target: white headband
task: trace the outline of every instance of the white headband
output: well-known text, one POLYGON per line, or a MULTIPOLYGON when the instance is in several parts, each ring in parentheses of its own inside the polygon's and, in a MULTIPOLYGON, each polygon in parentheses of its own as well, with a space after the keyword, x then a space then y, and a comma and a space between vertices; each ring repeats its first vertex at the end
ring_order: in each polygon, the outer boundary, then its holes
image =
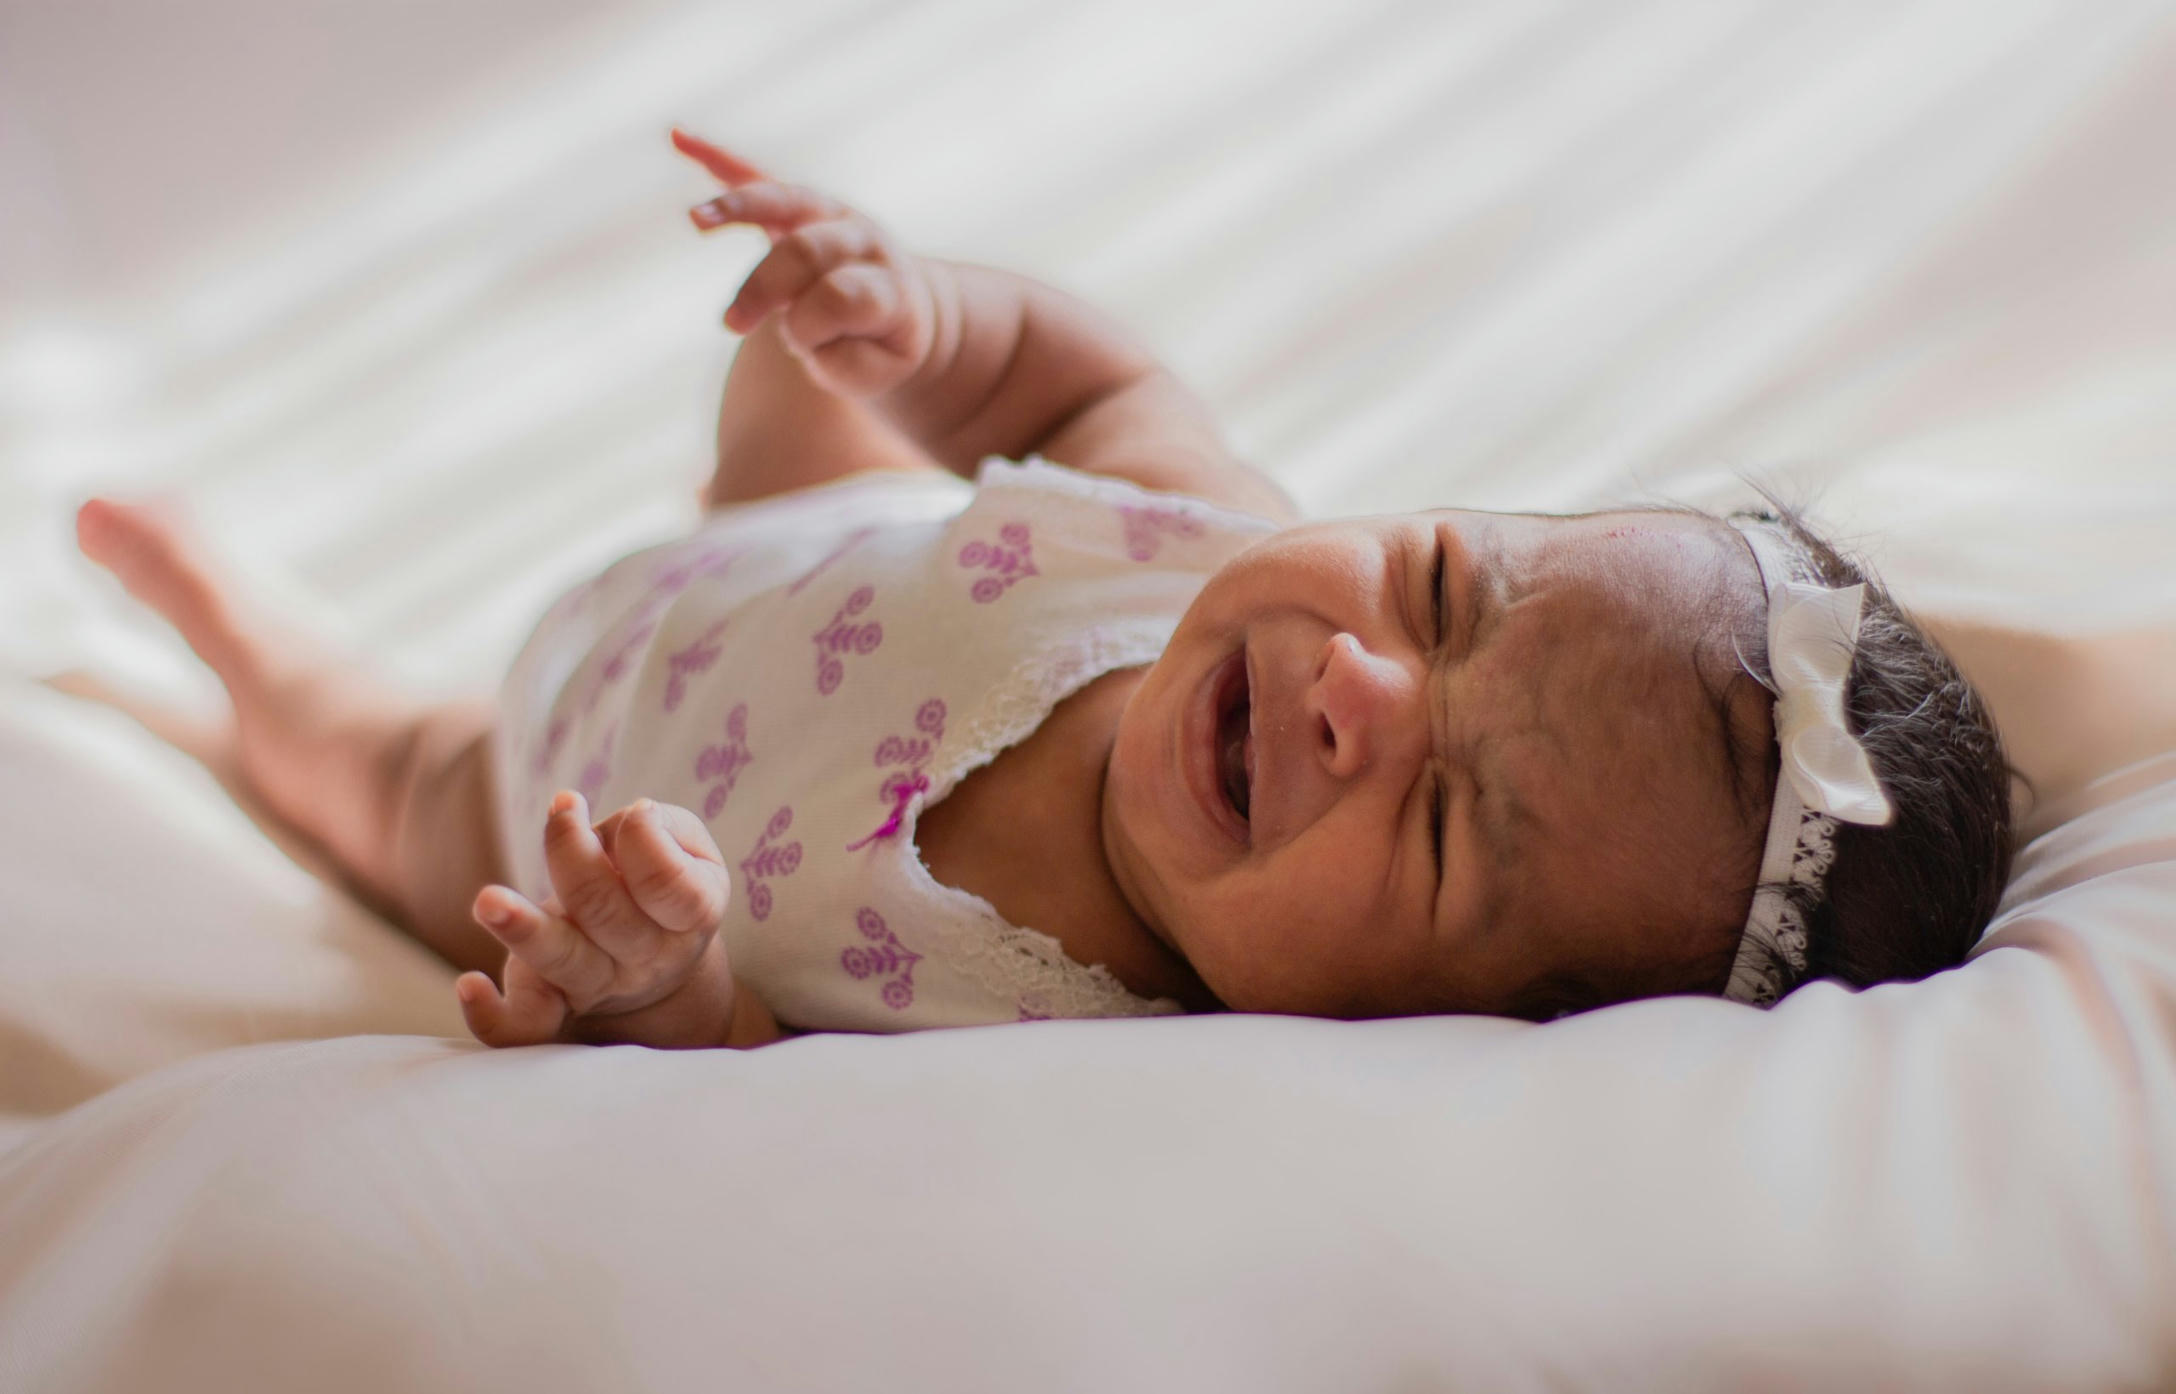
POLYGON ((1778 527, 1764 522, 1731 519, 1753 548, 1768 597, 1768 661, 1775 692, 1774 725, 1782 758, 1756 892, 1724 997, 1762 1007, 1773 1003, 1807 969, 1806 915, 1782 887, 1799 887, 1817 900, 1835 855, 1833 837, 1838 820, 1865 825, 1886 825, 1893 812, 1864 750, 1844 720, 1844 690, 1854 657, 1865 586, 1834 589, 1817 584, 1809 567, 1778 527))

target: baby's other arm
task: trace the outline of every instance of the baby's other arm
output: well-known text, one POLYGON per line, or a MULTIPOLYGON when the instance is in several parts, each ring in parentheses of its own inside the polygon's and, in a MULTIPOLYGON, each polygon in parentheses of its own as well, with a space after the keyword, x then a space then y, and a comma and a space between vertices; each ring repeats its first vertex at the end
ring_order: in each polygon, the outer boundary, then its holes
POLYGON ((677 1048, 758 1046, 788 1036, 760 1000, 733 976, 718 930, 731 888, 722 857, 700 819, 687 810, 642 799, 591 827, 580 795, 564 790, 554 799, 544 837, 553 895, 538 906, 507 886, 488 886, 476 896, 474 916, 508 951, 500 988, 481 972, 465 973, 455 987, 467 1022, 479 1041, 501 1047, 561 1041, 677 1048))
POLYGON ((1127 479, 1149 488, 1186 493, 1281 521, 1297 521, 1297 508, 1280 486, 1231 452, 1205 403, 1106 315, 1062 292, 1026 277, 989 267, 923 260, 937 317, 933 348, 919 373, 876 404, 942 463, 964 473, 988 453, 1019 457, 1032 451, 1080 469, 1127 479))
POLYGON ((813 190, 773 181, 737 156, 679 132, 675 145, 731 187, 690 214, 700 228, 747 222, 764 228, 774 244, 727 311, 727 327, 755 337, 775 322, 780 343, 823 389, 865 402, 937 463, 969 475, 985 456, 1040 453, 1075 468, 1122 477, 1151 488, 1184 492, 1283 521, 1298 513, 1281 487, 1231 454, 1204 403, 1112 320, 1063 292, 1010 272, 913 256, 869 219, 813 190))

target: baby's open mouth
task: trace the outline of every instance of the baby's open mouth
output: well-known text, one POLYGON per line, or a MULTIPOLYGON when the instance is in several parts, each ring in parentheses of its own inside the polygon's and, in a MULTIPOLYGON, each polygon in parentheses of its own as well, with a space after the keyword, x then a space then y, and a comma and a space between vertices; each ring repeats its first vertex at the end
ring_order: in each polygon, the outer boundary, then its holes
POLYGON ((1251 696, 1245 663, 1240 662, 1237 675, 1224 696, 1218 714, 1217 739, 1219 781, 1224 796, 1243 822, 1249 818, 1253 761, 1251 722, 1251 696))

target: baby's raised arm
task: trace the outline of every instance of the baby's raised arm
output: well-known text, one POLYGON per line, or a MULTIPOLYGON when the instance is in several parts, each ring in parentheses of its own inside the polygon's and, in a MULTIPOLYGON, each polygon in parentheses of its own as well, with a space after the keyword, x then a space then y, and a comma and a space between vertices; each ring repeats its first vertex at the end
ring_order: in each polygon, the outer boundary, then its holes
POLYGON ((1297 517, 1292 501, 1276 484, 1229 452, 1204 403, 1107 317, 1058 290, 1010 272, 916 256, 900 248, 873 221, 817 191, 778 182, 721 148, 676 131, 675 145, 731 187, 690 214, 699 228, 745 223, 763 227, 774 243, 727 311, 727 327, 748 335, 778 315, 781 342, 827 390, 864 401, 937 461, 966 475, 986 456, 1040 453, 1075 468, 1127 478, 1146 487, 1184 492, 1281 520, 1297 517))

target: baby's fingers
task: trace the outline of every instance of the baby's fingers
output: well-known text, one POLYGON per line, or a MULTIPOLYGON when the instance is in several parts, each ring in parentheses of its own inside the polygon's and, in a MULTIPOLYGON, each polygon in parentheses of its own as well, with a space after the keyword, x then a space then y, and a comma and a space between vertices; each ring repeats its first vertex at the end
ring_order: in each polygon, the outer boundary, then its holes
POLYGON ((737 223, 760 225, 773 234, 774 238, 811 223, 843 218, 849 212, 843 205, 811 188, 769 181, 742 186, 689 209, 690 219, 700 231, 737 223))
POLYGON ((874 258, 881 251, 881 241, 873 225, 858 219, 843 219, 804 226, 779 239, 747 278, 725 315, 725 326, 737 333, 749 333, 774 311, 788 305, 838 269, 874 258))
POLYGON ((507 991, 503 996, 487 975, 473 971, 461 975, 454 988, 467 1026, 480 1042, 499 1049, 557 1041, 568 1016, 567 1002, 556 990, 531 973, 521 972, 518 962, 509 962, 507 991))
POLYGON ((739 156, 679 128, 674 128, 670 135, 675 148, 701 165, 715 177, 732 187, 769 178, 762 171, 739 156))
POLYGON ((838 339, 874 337, 889 328, 909 322, 902 303, 904 289, 900 278, 885 268, 864 264, 848 264, 831 271, 794 302, 784 322, 785 335, 794 346, 811 353, 838 339))
POLYGON ((488 886, 479 892, 472 910, 476 920, 518 960, 580 1010, 606 994, 612 986, 615 965, 605 952, 567 918, 537 907, 515 891, 503 886, 488 886))
MULTIPOLYGON (((631 897, 589 817, 586 803, 576 791, 561 790, 554 796, 545 831, 546 870, 563 915, 589 941, 612 959, 624 959, 647 952, 657 931, 631 897)), ((576 998, 576 1010, 586 1010, 586 1001, 576 998)))
POLYGON ((679 806, 645 801, 631 809, 617 828, 612 850, 623 877, 638 906, 661 928, 681 934, 714 929, 723 919, 730 897, 730 876, 706 827, 693 813, 679 806))

